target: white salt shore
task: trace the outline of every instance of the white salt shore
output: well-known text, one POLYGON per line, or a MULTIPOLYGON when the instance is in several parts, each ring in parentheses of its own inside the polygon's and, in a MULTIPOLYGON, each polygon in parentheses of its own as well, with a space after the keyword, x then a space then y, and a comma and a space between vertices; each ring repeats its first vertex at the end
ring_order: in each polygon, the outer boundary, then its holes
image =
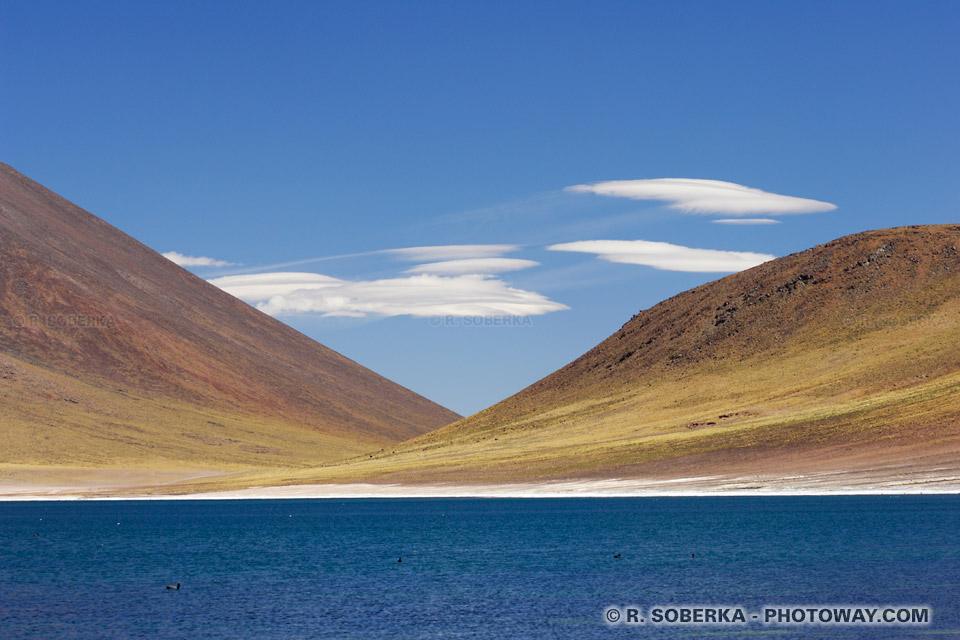
POLYGON ((118 487, 60 487, 16 484, 0 486, 0 500, 129 500, 133 499, 168 500, 394 498, 442 498, 465 497, 503 498, 613 497, 736 496, 864 495, 923 494, 960 494, 960 478, 955 469, 927 470, 921 473, 904 470, 899 474, 886 467, 881 475, 878 470, 827 472, 788 476, 707 476, 667 479, 641 479, 571 480, 535 483, 475 484, 322 484, 254 487, 239 490, 170 495, 118 493, 118 487))

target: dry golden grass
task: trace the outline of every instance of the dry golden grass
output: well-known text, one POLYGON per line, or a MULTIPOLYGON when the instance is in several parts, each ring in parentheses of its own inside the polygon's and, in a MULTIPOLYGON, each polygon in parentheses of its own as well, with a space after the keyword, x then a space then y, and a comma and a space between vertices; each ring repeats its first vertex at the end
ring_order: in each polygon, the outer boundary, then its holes
POLYGON ((6 465, 37 465, 79 467, 146 468, 155 469, 195 468, 244 470, 267 467, 301 467, 322 461, 340 459, 377 447, 387 440, 338 438, 306 425, 266 419, 261 416, 199 407, 186 403, 122 393, 0 356, 0 365, 15 384, 0 384, 0 398, 6 414, 0 420, 0 448, 6 465))

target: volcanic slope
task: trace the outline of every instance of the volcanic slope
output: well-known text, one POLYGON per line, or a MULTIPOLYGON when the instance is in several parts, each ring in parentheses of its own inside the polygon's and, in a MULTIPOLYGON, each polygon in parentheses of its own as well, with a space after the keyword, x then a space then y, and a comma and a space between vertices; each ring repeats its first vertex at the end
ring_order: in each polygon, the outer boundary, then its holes
POLYGON ((5 165, 0 165, 0 459, 1 471, 58 467, 206 468, 294 467, 315 464, 379 449, 437 428, 459 418, 456 414, 376 374, 202 280, 132 238, 5 165))

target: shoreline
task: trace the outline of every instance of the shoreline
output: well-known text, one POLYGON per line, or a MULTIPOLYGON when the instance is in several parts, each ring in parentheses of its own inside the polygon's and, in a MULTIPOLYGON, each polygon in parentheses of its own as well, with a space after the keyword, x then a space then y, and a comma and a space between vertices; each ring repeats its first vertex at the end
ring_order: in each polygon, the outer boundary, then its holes
POLYGON ((209 491, 186 494, 160 494, 148 492, 155 487, 77 487, 26 485, 0 485, 0 502, 49 501, 216 500, 323 499, 521 498, 724 497, 761 497, 895 495, 960 495, 960 476, 948 475, 937 477, 884 480, 877 478, 850 478, 848 472, 784 477, 706 476, 670 479, 621 479, 473 484, 438 483, 432 484, 382 484, 366 483, 265 486, 223 491, 209 491))

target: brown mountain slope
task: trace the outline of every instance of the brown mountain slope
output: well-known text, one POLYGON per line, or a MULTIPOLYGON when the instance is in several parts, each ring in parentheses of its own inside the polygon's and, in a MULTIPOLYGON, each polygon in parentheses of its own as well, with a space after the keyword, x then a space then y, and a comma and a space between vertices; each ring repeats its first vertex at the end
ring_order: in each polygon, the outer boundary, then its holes
MULTIPOLYGON (((680 294, 634 316, 620 330, 580 358, 485 413, 498 419, 513 419, 534 407, 591 399, 617 388, 632 387, 659 376, 682 377, 689 371, 701 371, 728 361, 754 363, 755 358, 778 358, 803 350, 833 346, 839 354, 876 330, 911 326, 960 296, 960 226, 896 228, 856 234, 758 266, 680 294)), ((937 355, 939 373, 954 372, 960 363, 960 344, 948 345, 937 355)), ((900 377, 911 362, 900 362, 890 371, 878 371, 875 375, 900 377)), ((898 338, 892 336, 891 345, 914 338, 908 330, 898 338)))
POLYGON ((314 464, 410 438, 453 421, 457 415, 381 377, 198 278, 137 241, 4 165, 0 165, 0 456, 0 463, 75 465, 224 465, 238 467, 314 464))
POLYGON ((887 229, 849 236, 689 290, 637 314, 616 333, 572 363, 495 406, 367 460, 278 478, 285 482, 324 481, 347 479, 493 481, 575 477, 679 477, 718 474, 775 474, 882 469, 882 474, 960 474, 960 225, 887 229))

